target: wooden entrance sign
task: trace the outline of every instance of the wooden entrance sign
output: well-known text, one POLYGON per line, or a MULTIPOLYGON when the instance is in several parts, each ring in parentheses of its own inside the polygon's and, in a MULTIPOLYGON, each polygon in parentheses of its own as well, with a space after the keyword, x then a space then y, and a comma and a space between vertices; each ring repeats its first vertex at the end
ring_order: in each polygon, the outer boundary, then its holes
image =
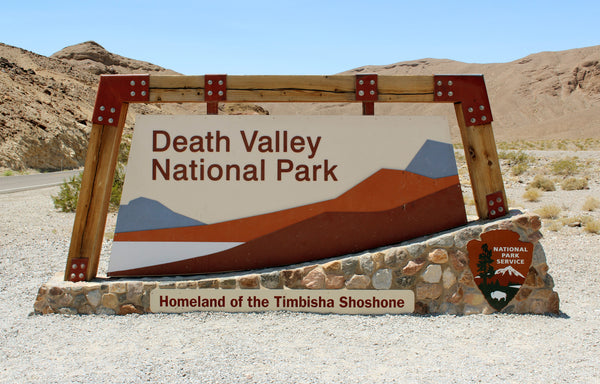
POLYGON ((390 76, 367 75, 311 76, 236 76, 216 75, 194 76, 130 75, 102 75, 100 82, 93 117, 93 122, 64 280, 74 281, 91 280, 96 276, 103 238, 112 183, 123 129, 129 103, 206 102, 208 114, 218 114, 218 102, 359 102, 363 104, 363 115, 373 115, 375 102, 438 102, 454 104, 472 186, 477 212, 480 219, 497 218, 507 213, 506 198, 491 124, 492 117, 483 75, 390 76))

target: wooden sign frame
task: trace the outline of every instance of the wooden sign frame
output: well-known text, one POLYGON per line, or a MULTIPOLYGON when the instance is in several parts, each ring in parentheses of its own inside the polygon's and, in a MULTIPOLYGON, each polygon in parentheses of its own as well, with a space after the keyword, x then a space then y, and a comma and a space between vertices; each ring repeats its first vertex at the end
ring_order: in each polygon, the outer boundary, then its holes
POLYGON ((219 102, 256 103, 279 102, 361 102, 364 115, 374 115, 374 102, 396 102, 413 103, 430 102, 454 104, 479 219, 491 219, 502 216, 508 212, 505 193, 492 126, 492 116, 483 75, 386 76, 371 74, 322 76, 239 76, 217 75, 193 76, 136 74, 132 75, 102 75, 100 81, 93 116, 93 120, 65 274, 65 281, 89 281, 96 277, 103 239, 113 178, 117 161, 122 134, 129 103, 182 103, 186 102, 207 103, 207 114, 217 114, 219 102))

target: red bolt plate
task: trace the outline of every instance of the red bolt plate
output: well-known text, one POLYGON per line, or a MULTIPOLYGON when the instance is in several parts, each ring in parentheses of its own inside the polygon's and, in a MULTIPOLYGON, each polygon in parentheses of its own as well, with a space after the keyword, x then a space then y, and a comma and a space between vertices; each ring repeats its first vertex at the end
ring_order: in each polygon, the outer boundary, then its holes
POLYGON ((69 281, 76 282, 85 280, 86 273, 88 264, 88 259, 82 258, 77 259, 73 259, 70 264, 69 269, 70 267, 69 274, 69 281))
POLYGON ((102 75, 100 81, 92 120, 94 124, 117 126, 121 112, 122 103, 127 102, 145 102, 149 101, 149 75, 145 74, 135 74, 133 75, 102 75))
POLYGON ((503 198, 502 192, 498 191, 498 192, 493 193, 486 196, 486 200, 488 208, 488 219, 494 219, 503 216, 507 214, 507 207, 503 198))
POLYGON ((356 75, 356 101, 368 101, 373 102, 378 100, 378 74, 363 74, 361 75, 356 75))
POLYGON ((461 103, 464 116, 467 125, 471 126, 488 124, 492 122, 492 114, 483 75, 434 75, 434 102, 448 102, 461 103))
POLYGON ((221 75, 205 75, 205 101, 221 101, 226 100, 227 86, 226 80, 227 76, 223 74, 221 75))

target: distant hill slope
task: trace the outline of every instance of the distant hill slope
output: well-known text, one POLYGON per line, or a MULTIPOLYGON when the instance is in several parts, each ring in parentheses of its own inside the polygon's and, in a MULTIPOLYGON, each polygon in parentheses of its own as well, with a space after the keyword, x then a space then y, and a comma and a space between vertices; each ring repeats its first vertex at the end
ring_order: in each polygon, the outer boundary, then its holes
MULTIPOLYGON (((145 62, 126 58, 109 52, 97 43, 91 41, 68 47, 48 57, 0 43, 0 167, 15 169, 33 168, 50 170, 81 167, 84 163, 88 137, 92 125, 91 119, 100 74, 143 73, 178 74, 173 71, 145 62)), ((196 114, 205 112, 205 106, 200 104, 132 104, 125 128, 132 128, 136 114, 196 114)), ((249 112, 247 106, 237 108, 230 105, 224 113, 267 113, 258 107, 249 112)))
MULTIPOLYGON (((521 139, 535 140, 559 138, 600 138, 600 46, 556 52, 541 52, 509 63, 483 64, 466 63, 443 59, 425 59, 380 66, 366 66, 347 71, 342 74, 367 73, 377 73, 381 75, 480 74, 484 75, 490 99, 494 120, 493 125, 496 139, 506 141, 521 139)), ((453 128, 453 139, 459 140, 453 108, 447 105, 431 104, 395 104, 377 104, 376 114, 391 114, 446 115, 453 128)), ((335 114, 345 109, 349 113, 360 114, 360 107, 350 106, 273 104, 267 107, 273 114, 286 113, 322 113, 335 114)))
MULTIPOLYGON (((134 73, 153 73, 176 74, 171 70, 111 53, 95 42, 85 42, 64 49, 48 57, 0 43, 0 167, 16 169, 30 168, 49 169, 72 168, 83 165, 91 123, 92 110, 100 74, 134 73)), ((538 53, 510 63, 492 64, 468 64, 449 60, 427 59, 380 66, 367 66, 344 72, 348 74, 370 72, 403 75, 483 73, 488 86, 494 118, 494 129, 497 140, 600 137, 600 46, 565 51, 538 53)), ((264 104, 271 114, 311 114, 360 113, 360 106, 290 103, 264 104)), ((379 114, 433 115, 447 115, 450 123, 456 126, 452 108, 446 105, 422 104, 378 104, 375 112, 379 114)), ((136 114, 190 114, 205 113, 204 104, 132 104, 126 127, 132 127, 136 114)), ((269 113, 259 107, 239 107, 226 104, 225 113, 269 113)), ((453 127, 453 138, 458 141, 457 129, 453 127)))

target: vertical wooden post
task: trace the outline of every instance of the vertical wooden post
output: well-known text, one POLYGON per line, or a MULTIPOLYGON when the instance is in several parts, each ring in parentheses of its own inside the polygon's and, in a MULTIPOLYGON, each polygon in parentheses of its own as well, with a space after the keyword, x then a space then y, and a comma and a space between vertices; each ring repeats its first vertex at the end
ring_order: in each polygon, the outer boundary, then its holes
POLYGON ((455 110, 460 131, 471 182, 471 184, 478 215, 480 219, 485 219, 490 218, 490 205, 487 198, 490 194, 500 193, 502 200, 502 210, 506 213, 507 208, 505 191, 495 142, 491 123, 482 125, 472 126, 467 125, 465 119, 461 103, 455 103, 455 110))
POLYGON ((127 113, 127 104, 123 103, 117 126, 93 124, 86 159, 71 241, 65 274, 65 280, 70 280, 70 267, 74 259, 89 259, 84 279, 88 281, 96 277, 103 239, 109 203, 123 129, 127 113))

